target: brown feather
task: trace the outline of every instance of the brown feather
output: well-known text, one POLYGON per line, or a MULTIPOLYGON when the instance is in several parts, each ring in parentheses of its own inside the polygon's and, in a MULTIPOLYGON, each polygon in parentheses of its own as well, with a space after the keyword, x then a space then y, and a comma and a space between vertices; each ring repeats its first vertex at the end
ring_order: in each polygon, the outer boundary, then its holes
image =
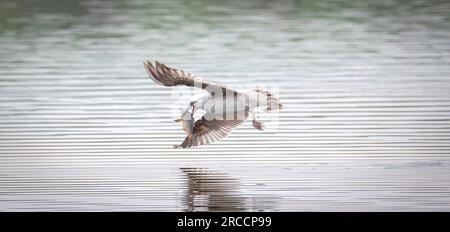
POLYGON ((149 61, 144 62, 144 67, 146 71, 150 78, 158 84, 166 86, 175 86, 182 85, 194 87, 199 87, 205 90, 206 87, 212 87, 209 91, 220 89, 224 92, 226 91, 237 92, 237 91, 227 89, 226 87, 214 83, 204 82, 199 78, 189 73, 182 70, 177 70, 157 61, 153 64, 149 61))
MULTIPOLYGON (((245 121, 243 120, 219 120, 215 119, 211 120, 206 120, 204 116, 202 119, 196 121, 194 126, 194 130, 193 134, 188 136, 183 142, 180 146, 184 148, 202 145, 214 142, 226 137, 230 134, 233 129, 237 127, 245 121)), ((248 116, 248 112, 245 112, 245 118, 249 117, 248 116)))

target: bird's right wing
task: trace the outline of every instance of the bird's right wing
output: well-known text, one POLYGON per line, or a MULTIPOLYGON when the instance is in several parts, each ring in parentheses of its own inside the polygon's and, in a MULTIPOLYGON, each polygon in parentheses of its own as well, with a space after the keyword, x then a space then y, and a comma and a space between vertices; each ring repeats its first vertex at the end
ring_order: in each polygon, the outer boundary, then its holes
POLYGON ((219 140, 228 136, 232 130, 242 124, 248 116, 248 112, 245 112, 245 119, 224 120, 218 119, 207 120, 205 117, 195 122, 194 129, 192 135, 188 135, 179 147, 185 148, 202 145, 214 142, 219 140))
POLYGON ((195 124, 194 133, 186 138, 179 147, 186 148, 202 145, 214 142, 219 140, 227 136, 231 131, 233 129, 241 124, 244 120, 219 120, 213 119, 215 120, 198 120, 195 124))
POLYGON ((177 86, 181 85, 201 88, 211 93, 212 92, 223 91, 225 94, 225 91, 229 91, 236 92, 225 87, 217 84, 205 82, 199 78, 193 75, 182 70, 175 69, 157 61, 155 61, 155 64, 149 61, 144 62, 144 67, 147 73, 152 80, 158 84, 166 86, 177 86))

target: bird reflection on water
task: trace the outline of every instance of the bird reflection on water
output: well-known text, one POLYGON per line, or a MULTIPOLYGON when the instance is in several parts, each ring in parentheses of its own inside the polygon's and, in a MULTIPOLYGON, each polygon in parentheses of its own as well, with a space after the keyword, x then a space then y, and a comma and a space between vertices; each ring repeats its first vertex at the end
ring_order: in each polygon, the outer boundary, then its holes
POLYGON ((186 183, 187 185, 182 202, 186 211, 264 211, 272 209, 273 202, 264 196, 255 197, 244 194, 239 185, 239 181, 223 173, 204 168, 181 168, 182 172, 186 175, 186 183))

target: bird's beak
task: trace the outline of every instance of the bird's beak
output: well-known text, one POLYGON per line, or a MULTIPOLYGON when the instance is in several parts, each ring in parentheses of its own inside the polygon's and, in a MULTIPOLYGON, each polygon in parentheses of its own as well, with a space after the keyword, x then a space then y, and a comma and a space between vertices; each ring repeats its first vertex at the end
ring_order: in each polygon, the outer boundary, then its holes
POLYGON ((179 122, 183 119, 180 118, 178 118, 173 120, 176 122, 179 122))

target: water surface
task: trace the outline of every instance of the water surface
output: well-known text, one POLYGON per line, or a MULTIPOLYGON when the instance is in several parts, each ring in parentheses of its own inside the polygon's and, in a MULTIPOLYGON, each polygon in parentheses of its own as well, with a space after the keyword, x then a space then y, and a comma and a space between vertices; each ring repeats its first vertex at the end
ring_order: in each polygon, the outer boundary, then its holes
POLYGON ((3 1, 0 6, 0 210, 29 211, 200 211, 204 210, 289 211, 392 211, 448 211, 450 207, 450 58, 450 5, 448 1, 276 1, 117 1, 3 1), (188 89, 181 87, 175 91, 155 84, 146 75, 141 63, 147 59, 157 59, 212 81, 242 88, 274 87, 285 107, 279 114, 262 114, 267 130, 263 133, 256 130, 247 122, 222 141, 196 149, 172 149, 185 138, 181 127, 173 121, 173 105, 184 106, 176 94, 188 89))

